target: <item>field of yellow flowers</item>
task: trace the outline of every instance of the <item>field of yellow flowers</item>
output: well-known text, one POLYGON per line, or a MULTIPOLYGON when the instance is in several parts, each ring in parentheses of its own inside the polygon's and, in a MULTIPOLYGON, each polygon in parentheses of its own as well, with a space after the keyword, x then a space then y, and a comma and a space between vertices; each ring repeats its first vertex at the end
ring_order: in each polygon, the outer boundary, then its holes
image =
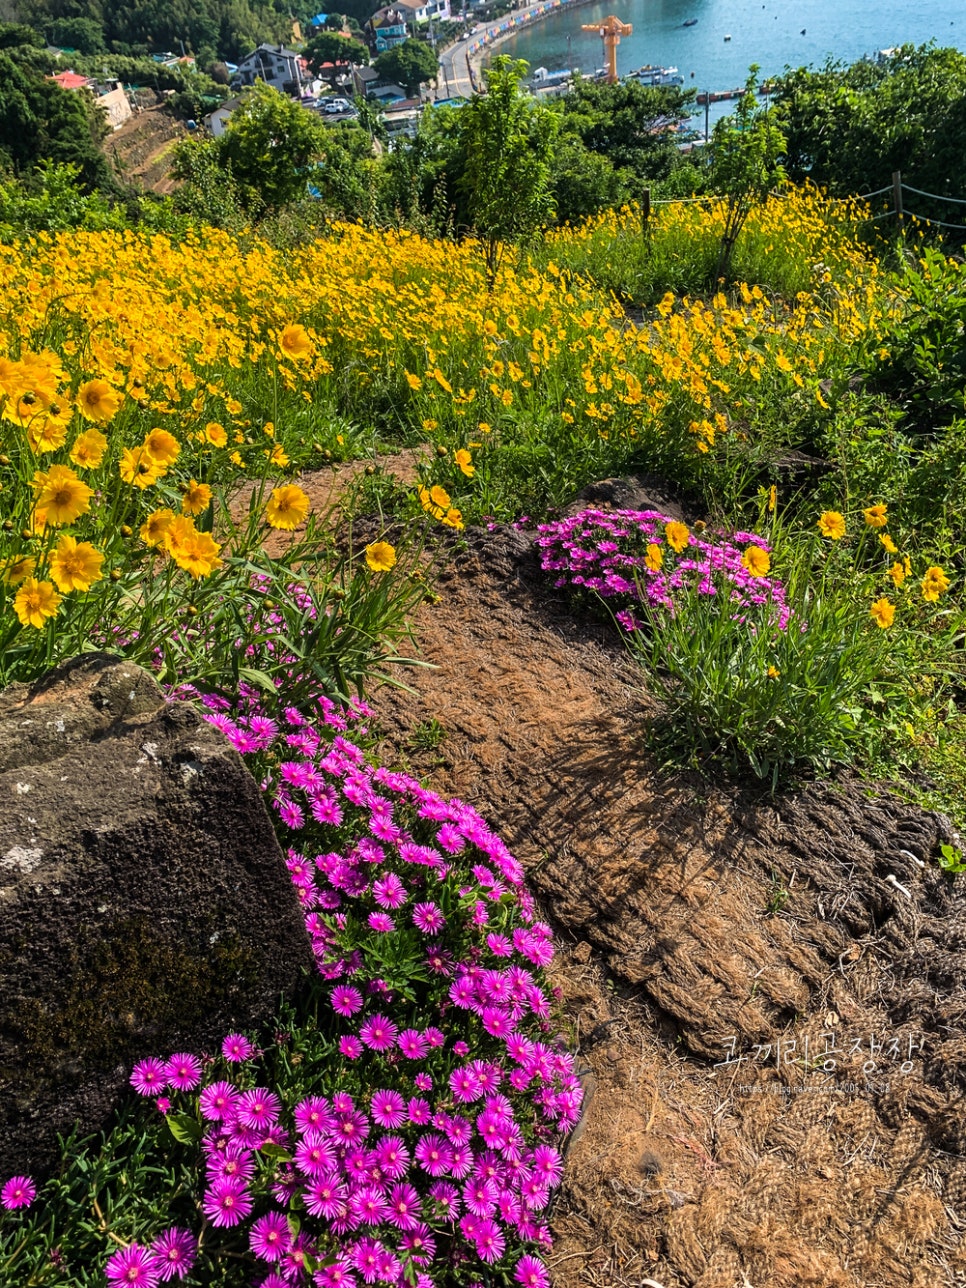
MULTIPOLYGON (((835 398, 859 352, 881 347, 901 308, 889 275, 858 239, 862 206, 827 202, 807 189, 773 199, 752 214, 738 261, 751 281, 707 299, 655 289, 668 265, 699 262, 720 231, 721 208, 707 202, 666 206, 642 234, 638 212, 625 209, 552 234, 532 254, 510 258, 490 290, 478 246, 347 224, 294 252, 200 228, 181 240, 135 232, 67 233, 0 248, 0 437, 0 638, 8 677, 25 674, 82 645, 96 628, 123 619, 125 641, 140 639, 167 603, 200 612, 212 586, 251 575, 248 563, 270 527, 306 533, 308 500, 291 476, 304 466, 372 453, 384 442, 427 445, 411 511, 459 530, 468 521, 544 513, 594 478, 646 467, 735 520, 758 504, 771 462, 783 449, 862 438, 835 398), (655 304, 632 323, 605 278, 632 263, 647 264, 655 304), (232 526, 228 500, 253 479, 248 525, 232 526)), ((838 469, 818 507, 853 512, 900 496, 857 494, 848 469, 838 469)), ((339 595, 351 579, 359 605, 405 569, 372 568, 372 560, 339 570, 339 595)), ((948 553, 948 534, 927 534, 930 567, 948 553)), ((896 504, 900 537, 911 526, 896 504)))

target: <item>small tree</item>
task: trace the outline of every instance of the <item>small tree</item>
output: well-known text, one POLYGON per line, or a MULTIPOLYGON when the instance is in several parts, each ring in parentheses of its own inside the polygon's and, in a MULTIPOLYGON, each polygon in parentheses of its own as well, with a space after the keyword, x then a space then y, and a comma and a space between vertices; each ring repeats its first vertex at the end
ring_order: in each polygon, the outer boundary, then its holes
POLYGON ((438 63, 435 52, 423 41, 410 38, 400 44, 378 55, 372 65, 383 79, 401 84, 410 96, 417 95, 421 84, 435 79, 438 71, 438 63))
POLYGON ((262 209, 275 210, 306 193, 309 168, 324 151, 325 128, 315 115, 259 80, 240 108, 232 114, 225 132, 215 143, 217 160, 223 169, 229 169, 245 195, 245 202, 257 215, 262 209))
POLYGON ((493 285, 504 245, 527 238, 553 216, 552 175, 553 147, 559 121, 558 115, 523 92, 519 84, 529 68, 525 60, 513 61, 505 55, 497 57, 484 75, 487 90, 458 110, 457 136, 465 167, 458 181, 472 223, 483 244, 489 283, 493 285))
POLYGON ((771 190, 785 180, 785 172, 781 163, 786 144, 785 137, 778 123, 775 111, 762 109, 757 100, 757 80, 758 66, 753 64, 736 110, 716 123, 711 142, 711 188, 727 199, 726 216, 715 273, 715 281, 727 279, 736 242, 752 207, 766 198, 771 190))
POLYGON ((305 46, 303 53, 312 72, 317 75, 325 63, 344 63, 369 64, 369 52, 365 45, 333 31, 321 31, 312 37, 305 46))

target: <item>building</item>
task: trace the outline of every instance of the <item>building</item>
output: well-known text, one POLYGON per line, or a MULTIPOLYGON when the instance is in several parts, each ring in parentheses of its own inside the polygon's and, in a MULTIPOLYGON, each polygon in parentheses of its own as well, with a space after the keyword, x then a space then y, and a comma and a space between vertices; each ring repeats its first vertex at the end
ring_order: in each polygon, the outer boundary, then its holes
POLYGON ((112 131, 119 128, 133 115, 130 103, 121 81, 114 79, 108 79, 100 82, 68 70, 49 78, 63 89, 75 92, 88 92, 92 93, 98 105, 105 113, 112 131))
POLYGON ((365 31, 370 44, 377 55, 402 43, 409 38, 410 33, 408 25, 412 19, 412 10, 399 6, 391 6, 379 10, 366 22, 365 31))
POLYGON ((387 81, 371 66, 353 66, 352 71, 353 88, 356 94, 365 99, 381 102, 394 102, 406 99, 406 92, 403 87, 387 81))
POLYGON ((411 20, 414 24, 421 25, 434 19, 438 20, 449 19, 451 15, 449 0, 396 0, 397 7, 408 11, 412 15, 411 20))
POLYGON ((229 119, 233 113, 241 104, 243 100, 238 96, 225 101, 210 113, 204 117, 204 123, 208 131, 214 138, 218 138, 225 133, 229 119))
POLYGON ((232 80, 232 87, 236 89, 251 86, 259 79, 281 92, 297 98, 301 97, 307 76, 303 60, 297 52, 285 47, 264 43, 240 62, 232 80))

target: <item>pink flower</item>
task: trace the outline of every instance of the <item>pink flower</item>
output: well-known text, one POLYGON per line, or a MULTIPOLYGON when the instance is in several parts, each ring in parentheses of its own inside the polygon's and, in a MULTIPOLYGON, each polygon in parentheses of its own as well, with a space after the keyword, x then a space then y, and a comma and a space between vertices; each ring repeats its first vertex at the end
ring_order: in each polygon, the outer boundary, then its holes
POLYGON ((184 1278, 193 1267, 196 1257, 197 1243, 193 1234, 188 1230, 173 1226, 156 1237, 151 1248, 159 1267, 159 1277, 162 1282, 177 1278, 184 1278))
POLYGON ((524 1288, 549 1288, 550 1281, 549 1276, 543 1264, 538 1258, 525 1254, 518 1262, 514 1272, 514 1279, 524 1288))
POLYGON ((349 986, 340 986, 333 989, 330 998, 331 1004, 336 1013, 344 1017, 350 1016, 362 1008, 363 1000, 361 992, 356 988, 349 986))
POLYGON ((236 1225, 249 1215, 252 1209, 252 1199, 243 1181, 233 1178, 223 1178, 215 1181, 205 1195, 203 1201, 203 1211, 215 1227, 231 1227, 236 1225))
POLYGON ((371 1017, 362 1025, 359 1036, 365 1045, 378 1052, 386 1051, 392 1048, 398 1035, 398 1028, 387 1017, 378 1014, 371 1017))
POLYGON ((212 1083, 201 1092, 199 1099, 199 1107, 204 1118, 214 1122, 231 1121, 234 1117, 239 1094, 231 1083, 222 1080, 212 1083))
POLYGON ((137 1063, 133 1068, 130 1080, 131 1084, 140 1096, 156 1095, 164 1091, 167 1085, 167 1072, 166 1065, 158 1059, 151 1057, 137 1063))
POLYGON ((192 1054, 180 1053, 171 1056, 165 1066, 165 1072, 168 1084, 171 1088, 181 1091, 189 1091, 197 1087, 201 1077, 201 1061, 192 1054))
POLYGON ((405 1099, 397 1092, 390 1090, 380 1090, 373 1094, 371 1102, 371 1116, 378 1126, 389 1128, 398 1128, 406 1122, 405 1099))
POLYGON ((231 1063, 238 1063, 251 1059, 254 1054, 254 1048, 251 1042, 242 1035, 233 1033, 226 1036, 222 1045, 222 1056, 231 1063))
POLYGON ((412 920, 417 929, 428 935, 436 935, 442 930, 445 924, 445 919, 441 911, 435 903, 429 902, 424 902, 416 905, 413 912, 412 920))
POLYGON ((249 1246, 256 1256, 270 1263, 280 1260, 291 1244, 291 1235, 287 1219, 282 1213, 272 1212, 255 1221, 249 1233, 249 1246))
POLYGON ((0 1206, 9 1211, 29 1207, 35 1199, 37 1192, 36 1185, 30 1177, 19 1175, 9 1179, 0 1191, 0 1206))
POLYGON ((154 1253, 149 1249, 133 1242, 128 1247, 116 1250, 109 1259, 105 1268, 106 1277, 111 1284, 131 1288, 155 1288, 160 1278, 160 1268, 154 1253))

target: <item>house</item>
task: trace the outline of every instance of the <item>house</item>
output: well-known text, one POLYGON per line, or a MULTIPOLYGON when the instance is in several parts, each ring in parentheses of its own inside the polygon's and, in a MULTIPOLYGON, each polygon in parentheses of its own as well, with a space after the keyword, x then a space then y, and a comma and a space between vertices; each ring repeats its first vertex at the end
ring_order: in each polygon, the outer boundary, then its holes
POLYGON ((89 92, 93 94, 98 105, 105 113, 112 131, 119 128, 133 115, 130 103, 121 81, 114 79, 105 80, 100 82, 69 70, 49 77, 64 90, 76 92, 89 92))
POLYGON ((411 22, 420 25, 435 19, 440 20, 450 18, 451 14, 449 0, 396 0, 397 7, 408 11, 411 15, 411 22))
POLYGON ((365 66, 353 66, 352 71, 353 86, 356 94, 362 98, 385 102, 402 100, 406 98, 406 91, 398 85, 385 81, 373 67, 365 66))
POLYGON ((240 61, 232 80, 232 87, 236 89, 253 85, 256 80, 261 80, 281 92, 297 98, 301 97, 306 74, 303 60, 297 52, 285 47, 263 43, 257 49, 240 61))
POLYGON ((63 89, 75 91, 90 88, 88 77, 75 73, 71 69, 51 77, 50 78, 63 89))
POLYGON ((214 138, 218 138, 225 133, 229 119, 233 113, 241 104, 243 100, 240 96, 226 100, 204 117, 204 123, 208 131, 214 138))
POLYGON ((369 19, 365 26, 365 31, 370 44, 374 49, 377 55, 402 43, 409 37, 408 23, 412 20, 411 10, 398 6, 391 6, 379 10, 369 19))

